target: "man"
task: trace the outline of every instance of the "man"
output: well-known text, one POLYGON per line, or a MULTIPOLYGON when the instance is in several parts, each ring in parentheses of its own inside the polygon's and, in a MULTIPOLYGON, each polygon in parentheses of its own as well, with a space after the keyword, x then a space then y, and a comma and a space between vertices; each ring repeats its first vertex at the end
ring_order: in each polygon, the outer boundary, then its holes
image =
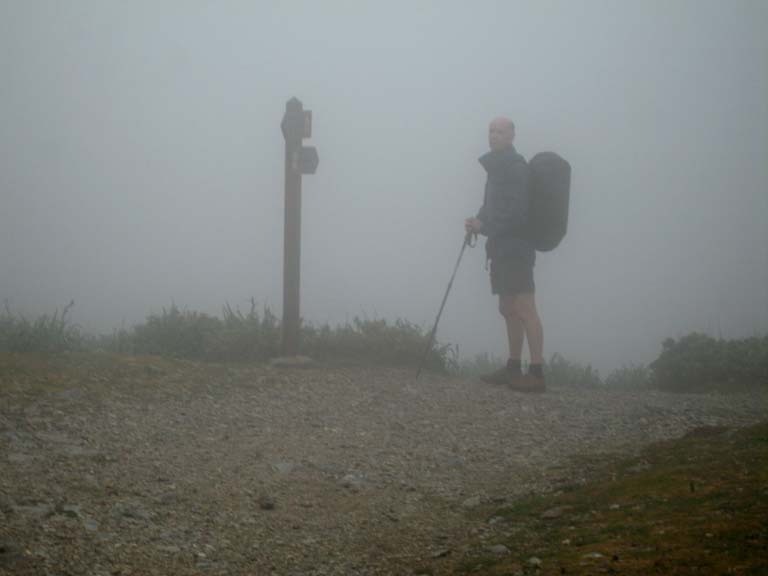
POLYGON ((499 297, 499 310, 505 321, 508 339, 509 357, 506 366, 495 372, 481 376, 482 381, 497 384, 506 384, 520 391, 544 392, 545 385, 542 368, 543 360, 543 330, 536 306, 533 273, 535 250, 526 233, 529 204, 529 169, 525 159, 514 149, 515 126, 508 118, 495 118, 489 126, 489 151, 479 159, 487 174, 483 204, 476 217, 465 219, 465 231, 486 236, 486 253, 490 263, 491 292, 499 297), (531 362, 527 376, 522 375, 521 362, 523 342, 527 338, 531 362))

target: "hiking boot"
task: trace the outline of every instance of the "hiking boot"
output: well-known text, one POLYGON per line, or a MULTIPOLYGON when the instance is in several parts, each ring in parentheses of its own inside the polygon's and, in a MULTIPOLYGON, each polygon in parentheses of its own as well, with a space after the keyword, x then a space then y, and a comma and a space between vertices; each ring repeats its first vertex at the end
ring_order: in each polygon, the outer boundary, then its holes
POLYGON ((543 375, 537 375, 528 374, 521 377, 510 383, 510 386, 513 390, 528 393, 542 393, 546 391, 545 381, 543 375))
POLYGON ((480 376, 480 380, 486 383, 496 385, 510 385, 522 377, 521 369, 519 360, 508 359, 507 365, 493 372, 484 374, 480 376))

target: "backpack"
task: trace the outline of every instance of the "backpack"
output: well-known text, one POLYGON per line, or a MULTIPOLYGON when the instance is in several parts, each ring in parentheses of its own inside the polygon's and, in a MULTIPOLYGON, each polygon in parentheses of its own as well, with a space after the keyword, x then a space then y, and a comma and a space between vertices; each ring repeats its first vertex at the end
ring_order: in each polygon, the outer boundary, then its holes
POLYGON ((530 203, 528 229, 528 236, 537 251, 545 252, 550 251, 558 246, 567 232, 571 168, 569 163, 557 154, 553 152, 541 152, 533 157, 528 163, 531 175, 530 184, 530 203))

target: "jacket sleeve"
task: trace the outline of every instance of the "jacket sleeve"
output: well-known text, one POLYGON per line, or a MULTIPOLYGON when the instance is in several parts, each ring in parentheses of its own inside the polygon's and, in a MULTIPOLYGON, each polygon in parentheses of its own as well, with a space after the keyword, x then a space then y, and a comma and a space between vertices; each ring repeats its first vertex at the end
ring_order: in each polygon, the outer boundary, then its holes
POLYGON ((493 185, 498 186, 497 202, 493 206, 489 206, 487 200, 476 217, 484 223, 480 233, 491 238, 504 234, 521 237, 525 235, 529 210, 529 182, 530 174, 528 165, 522 161, 509 167, 493 185))

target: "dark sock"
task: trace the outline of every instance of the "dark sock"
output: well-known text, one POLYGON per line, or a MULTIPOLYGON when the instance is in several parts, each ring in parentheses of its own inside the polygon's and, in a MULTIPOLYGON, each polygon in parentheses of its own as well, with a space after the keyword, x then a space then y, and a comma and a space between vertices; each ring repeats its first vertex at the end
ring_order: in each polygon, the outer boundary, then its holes
POLYGON ((520 359, 509 358, 507 364, 507 370, 514 375, 520 375, 522 372, 521 367, 521 363, 520 359))
POLYGON ((529 374, 536 377, 543 377, 543 368, 541 364, 530 364, 529 367, 529 374))

